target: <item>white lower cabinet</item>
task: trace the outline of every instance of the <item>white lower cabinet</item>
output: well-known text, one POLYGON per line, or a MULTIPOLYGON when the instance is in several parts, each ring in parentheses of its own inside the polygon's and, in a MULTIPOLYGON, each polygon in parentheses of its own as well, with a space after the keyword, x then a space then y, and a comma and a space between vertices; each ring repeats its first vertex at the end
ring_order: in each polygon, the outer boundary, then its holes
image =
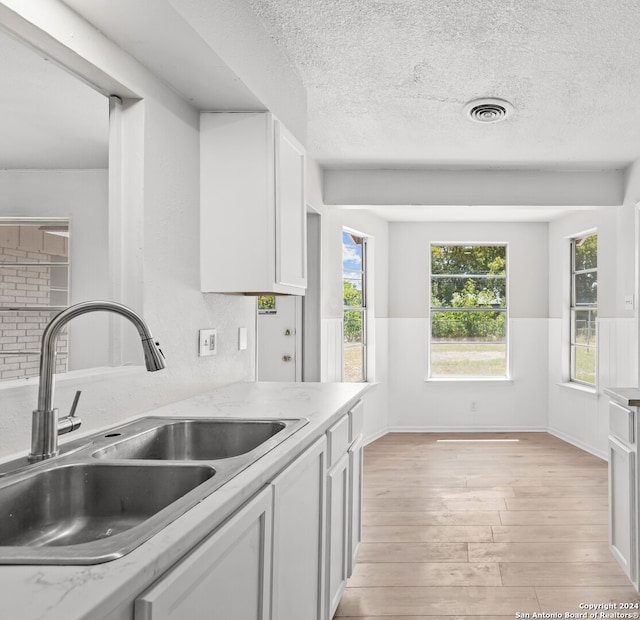
POLYGON ((346 452, 329 471, 327 477, 327 497, 328 501, 327 512, 327 580, 326 595, 328 618, 332 618, 343 594, 346 586, 347 576, 347 559, 349 504, 348 498, 349 486, 349 457, 346 452))
POLYGON ((635 496, 635 452, 616 438, 609 436, 609 493, 610 515, 610 549, 632 582, 637 583, 636 567, 635 496))
POLYGON ((363 461, 363 436, 359 435, 351 445, 348 452, 349 458, 349 497, 350 507, 348 527, 348 557, 347 576, 351 577, 354 569, 362 537, 362 483, 363 461))
POLYGON ((270 601, 272 506, 272 489, 268 488, 259 493, 207 539, 135 601, 135 620, 270 620, 270 601))
POLYGON ((324 620, 325 537, 326 525, 326 440, 324 436, 310 448, 275 479, 272 484, 274 498, 272 598, 272 620, 324 620))
POLYGON ((637 487, 639 478, 637 454, 638 417, 638 408, 624 406, 612 401, 609 405, 609 432, 608 443, 609 483, 609 545, 612 553, 637 590, 640 578, 640 559, 638 555, 638 536, 639 532, 638 497, 637 487))
POLYGON ((135 600, 135 620, 328 620, 333 617, 354 566, 361 534, 362 470, 361 403, 338 420, 328 431, 276 476, 264 488, 135 600))

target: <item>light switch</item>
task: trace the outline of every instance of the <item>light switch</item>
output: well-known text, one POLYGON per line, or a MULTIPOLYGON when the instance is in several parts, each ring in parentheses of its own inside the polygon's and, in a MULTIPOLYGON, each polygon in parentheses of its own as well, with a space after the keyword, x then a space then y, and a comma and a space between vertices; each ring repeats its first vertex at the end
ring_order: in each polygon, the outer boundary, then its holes
POLYGON ((199 356, 209 356, 217 354, 217 329, 201 329, 199 332, 199 356))
POLYGON ((238 331, 238 350, 247 350, 247 327, 240 327, 238 331))
POLYGON ((634 308, 634 297, 633 295, 629 295, 624 297, 624 309, 627 310, 633 310, 634 308))

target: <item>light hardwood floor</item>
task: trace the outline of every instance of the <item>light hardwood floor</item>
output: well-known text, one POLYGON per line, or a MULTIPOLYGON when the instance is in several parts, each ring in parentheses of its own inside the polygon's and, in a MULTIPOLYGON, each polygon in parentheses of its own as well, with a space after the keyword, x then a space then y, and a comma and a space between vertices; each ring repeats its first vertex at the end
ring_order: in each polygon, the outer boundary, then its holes
MULTIPOLYGON (((640 598, 610 554, 607 539, 607 463, 546 433, 490 434, 419 434, 388 434, 365 448, 364 467, 363 538, 357 565, 334 617, 343 620, 384 616, 388 620, 449 618, 516 618, 516 614, 553 613, 585 613, 580 604, 640 603, 640 598), (437 442, 443 439, 518 439, 518 442, 437 442)), ((640 613, 640 609, 616 609, 617 613, 640 613)))

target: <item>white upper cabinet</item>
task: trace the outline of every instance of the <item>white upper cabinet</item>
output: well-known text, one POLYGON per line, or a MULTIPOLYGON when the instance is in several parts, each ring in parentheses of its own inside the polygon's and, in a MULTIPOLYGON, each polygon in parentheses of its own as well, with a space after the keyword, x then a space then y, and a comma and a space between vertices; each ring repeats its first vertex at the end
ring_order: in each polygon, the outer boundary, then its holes
POLYGON ((201 256, 201 291, 208 292, 260 294, 258 293, 304 294, 306 283, 306 215, 305 192, 305 150, 272 114, 266 112, 236 113, 206 112, 200 116, 201 256))

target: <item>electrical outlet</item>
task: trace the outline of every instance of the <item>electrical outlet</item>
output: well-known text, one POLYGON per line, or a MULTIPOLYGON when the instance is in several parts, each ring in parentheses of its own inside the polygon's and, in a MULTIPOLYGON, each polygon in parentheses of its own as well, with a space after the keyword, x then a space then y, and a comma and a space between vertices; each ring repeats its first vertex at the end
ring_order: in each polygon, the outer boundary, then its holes
POLYGON ((209 356, 217 354, 217 329, 201 329, 199 332, 199 356, 209 356))

